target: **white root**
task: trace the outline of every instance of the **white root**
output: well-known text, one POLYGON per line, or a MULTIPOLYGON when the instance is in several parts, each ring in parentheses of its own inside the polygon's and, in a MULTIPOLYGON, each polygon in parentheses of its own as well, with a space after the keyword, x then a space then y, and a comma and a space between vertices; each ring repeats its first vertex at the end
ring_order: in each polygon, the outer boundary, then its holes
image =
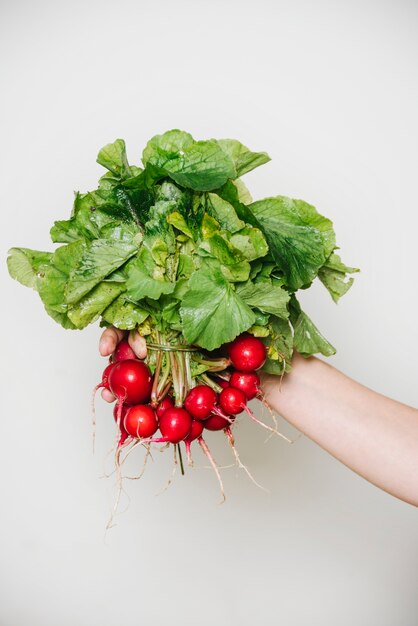
POLYGON ((178 464, 177 459, 177 450, 176 452, 177 446, 173 444, 173 448, 174 452, 173 455, 174 463, 172 473, 167 482, 165 486, 156 494, 157 496, 162 494, 163 493, 169 488, 173 481, 176 473, 178 464))
POLYGON ((289 443, 293 443, 293 441, 287 437, 282 433, 276 429, 273 428, 269 426, 257 418, 255 416, 250 409, 246 406, 244 406, 244 409, 251 418, 254 421, 261 426, 280 437, 287 441, 289 443))
POLYGON ((236 460, 236 465, 241 469, 243 469, 252 482, 259 488, 268 493, 268 489, 267 489, 257 482, 248 469, 242 462, 240 458, 237 450, 235 446, 235 441, 232 432, 229 428, 224 429, 224 430, 233 453, 236 460))
POLYGON ((198 437, 198 442, 209 461, 215 473, 218 480, 221 492, 221 496, 222 498, 220 504, 224 503, 226 499, 224 488, 221 476, 217 465, 210 451, 210 450, 205 441, 202 437, 198 437))

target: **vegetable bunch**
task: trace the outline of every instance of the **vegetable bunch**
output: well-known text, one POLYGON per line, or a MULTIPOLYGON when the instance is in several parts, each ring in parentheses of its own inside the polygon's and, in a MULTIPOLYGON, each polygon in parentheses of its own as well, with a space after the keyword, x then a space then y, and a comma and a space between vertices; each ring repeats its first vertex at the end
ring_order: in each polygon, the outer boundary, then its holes
MULTIPOLYGON (((66 329, 81 329, 100 319, 100 326, 112 325, 127 331, 136 330, 148 340, 149 389, 144 398, 154 412, 166 397, 182 410, 192 389, 203 385, 214 392, 217 418, 221 409, 229 429, 234 413, 220 404, 222 380, 231 388, 231 359, 225 347, 241 337, 257 339, 264 352, 261 366, 264 371, 280 375, 289 370, 294 348, 306 357, 316 353, 330 356, 336 351, 301 308, 296 295, 298 290, 308 288, 318 277, 336 303, 354 281, 349 275, 359 270, 345 265, 338 255, 332 222, 318 213, 313 206, 301 200, 280 196, 253 201, 240 177, 270 160, 266 152, 252 152, 238 141, 230 139, 197 141, 187 132, 172 130, 149 140, 142 154, 142 167, 130 165, 122 138, 100 150, 97 160, 107 171, 99 180, 97 189, 86 193, 76 193, 71 218, 54 222, 50 232, 52 241, 61 245, 52 252, 42 252, 24 248, 11 248, 8 260, 9 271, 12 277, 37 291, 49 315, 66 329)), ((121 387, 115 384, 114 392, 119 401, 116 412, 119 429, 124 437, 124 405, 131 405, 121 387)), ((138 433, 129 433, 128 441, 145 439, 138 433)))

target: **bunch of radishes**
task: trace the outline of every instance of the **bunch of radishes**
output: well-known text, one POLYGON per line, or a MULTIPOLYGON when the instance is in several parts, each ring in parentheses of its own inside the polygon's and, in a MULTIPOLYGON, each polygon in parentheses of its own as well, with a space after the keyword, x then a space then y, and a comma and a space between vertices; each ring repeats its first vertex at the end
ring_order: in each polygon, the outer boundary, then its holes
POLYGON ((218 477, 223 494, 222 483, 217 466, 203 437, 204 428, 211 431, 224 430, 238 463, 243 468, 235 448, 231 427, 237 415, 246 411, 254 421, 271 431, 279 434, 276 429, 257 419, 247 406, 248 401, 256 397, 263 400, 260 388, 260 379, 255 370, 262 367, 266 358, 266 348, 261 340, 249 334, 243 334, 226 346, 229 359, 223 359, 224 369, 219 370, 219 366, 199 377, 192 379, 192 384, 181 397, 171 379, 163 381, 162 397, 152 392, 158 387, 156 377, 160 375, 160 367, 155 368, 153 377, 150 367, 143 361, 137 359, 127 340, 122 340, 111 357, 111 361, 104 371, 101 382, 95 389, 102 387, 111 391, 117 401, 114 410, 114 417, 119 430, 118 450, 131 444, 167 443, 177 446, 183 473, 180 444, 184 442, 189 464, 192 464, 191 443, 196 440, 208 458, 218 477), (156 436, 158 429, 161 436, 156 436))

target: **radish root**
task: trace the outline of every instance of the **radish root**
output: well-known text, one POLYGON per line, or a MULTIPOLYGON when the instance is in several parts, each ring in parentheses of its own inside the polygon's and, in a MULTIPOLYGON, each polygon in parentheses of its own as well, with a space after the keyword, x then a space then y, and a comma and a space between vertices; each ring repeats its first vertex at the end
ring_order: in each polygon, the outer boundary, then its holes
POLYGON ((218 480, 221 492, 221 496, 222 498, 219 504, 223 504, 225 502, 226 498, 222 479, 217 465, 204 439, 200 436, 197 440, 202 449, 204 453, 207 457, 215 473, 218 480))
POLYGON ((157 496, 161 495, 163 493, 169 488, 173 481, 176 473, 178 464, 177 459, 177 446, 173 444, 173 451, 174 449, 173 457, 174 463, 172 473, 168 480, 167 484, 155 495, 157 496))
POLYGON ((257 418, 255 416, 252 412, 247 406, 243 406, 244 409, 251 418, 254 421, 261 426, 280 437, 287 441, 289 443, 293 443, 293 441, 287 437, 282 433, 276 429, 273 428, 269 426, 257 418))
POLYGON ((243 469, 251 481, 259 488, 266 492, 270 492, 267 489, 257 482, 248 469, 242 462, 240 458, 237 450, 235 446, 235 442, 234 437, 230 428, 225 428, 224 431, 226 435, 231 448, 236 460, 236 465, 241 469, 243 469))

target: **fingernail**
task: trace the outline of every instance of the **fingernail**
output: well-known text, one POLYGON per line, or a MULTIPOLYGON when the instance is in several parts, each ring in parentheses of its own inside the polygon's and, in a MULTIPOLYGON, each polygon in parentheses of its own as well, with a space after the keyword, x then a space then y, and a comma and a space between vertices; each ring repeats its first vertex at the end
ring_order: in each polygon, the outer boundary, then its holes
POLYGON ((99 344, 99 351, 102 355, 106 356, 106 350, 108 347, 108 343, 106 339, 105 338, 101 338, 99 344))

